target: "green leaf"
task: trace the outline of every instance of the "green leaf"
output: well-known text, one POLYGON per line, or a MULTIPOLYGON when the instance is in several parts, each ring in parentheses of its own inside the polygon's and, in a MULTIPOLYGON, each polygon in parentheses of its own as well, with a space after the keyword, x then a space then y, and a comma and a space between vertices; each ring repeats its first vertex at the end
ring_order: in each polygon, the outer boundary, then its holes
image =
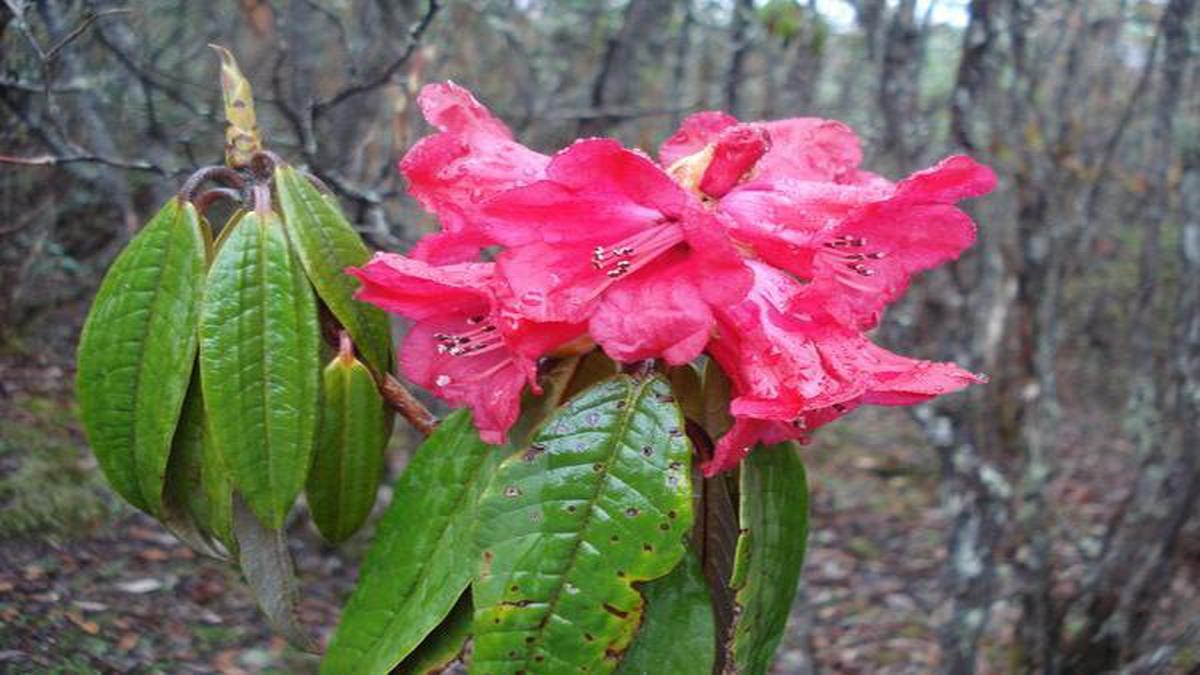
POLYGON ((196 347, 196 322, 204 279, 206 246, 197 213, 192 205, 173 198, 122 251, 104 278, 83 329, 78 352, 77 394, 87 435, 103 471, 113 488, 132 505, 151 514, 159 514, 171 445, 191 375, 196 347))
POLYGON ((284 636, 292 644, 303 651, 316 652, 315 642, 297 619, 297 604, 298 594, 293 565, 283 533, 277 528, 266 528, 250 510, 239 495, 235 495, 233 510, 233 526, 239 549, 238 556, 242 573, 253 592, 260 607, 274 631, 284 636))
POLYGON ((477 672, 561 672, 568 670, 611 671, 632 640, 642 617, 644 601, 632 584, 665 576, 680 561, 692 519, 690 451, 681 416, 663 379, 638 380, 618 375, 580 394, 546 422, 527 450, 517 453, 502 464, 480 503, 478 537, 483 559, 473 590, 475 605, 473 670, 477 672))
POLYGON ((538 397, 529 392, 524 396, 521 408, 522 414, 509 432, 510 443, 525 445, 539 426, 567 400, 587 388, 618 373, 619 367, 598 348, 584 355, 573 355, 556 360, 543 372, 539 372, 539 380, 543 393, 538 397))
POLYGON ((674 675, 711 675, 713 668, 716 649, 715 623, 711 597, 697 557, 690 551, 669 575, 643 585, 642 589, 647 605, 642 625, 632 645, 616 671, 622 675, 649 675, 659 673, 670 673, 674 675))
POLYGON ((435 675, 443 672, 448 665, 461 656, 472 627, 473 608, 469 593, 464 592, 448 616, 429 636, 424 642, 393 670, 393 675, 435 675))
POLYGON ((225 557, 225 553, 212 543, 214 538, 230 551, 236 550, 232 536, 232 490, 227 473, 214 455, 211 436, 208 430, 199 381, 199 369, 195 369, 175 436, 168 465, 163 501, 162 522, 178 537, 198 552, 215 557, 225 557))
POLYGON ((420 448, 396 484, 392 505, 380 522, 357 584, 321 666, 322 674, 385 674, 414 650, 447 615, 469 583, 476 560, 473 534, 476 521, 477 501, 500 461, 500 452, 479 440, 467 411, 459 411, 446 418, 420 448))
POLYGON ((742 533, 739 539, 731 586, 735 589, 736 610, 731 643, 732 658, 738 672, 753 674, 766 673, 784 632, 803 564, 807 535, 808 501, 805 469, 792 443, 756 448, 741 464, 740 514, 742 533))
POLYGON ((385 450, 392 428, 393 417, 385 404, 367 367, 348 352, 337 355, 325 369, 323 375, 323 407, 313 462, 307 482, 307 498, 314 522, 324 537, 334 543, 342 542, 356 532, 370 514, 384 469, 385 450))
POLYGON ((316 292, 340 323, 346 328, 363 357, 377 372, 388 372, 391 366, 392 345, 389 324, 386 314, 380 309, 352 299, 359 283, 344 271, 347 267, 363 265, 371 255, 362 240, 331 199, 326 199, 305 177, 289 166, 283 165, 277 169, 276 180, 281 206, 291 241, 316 292))
POLYGON ((310 287, 289 249, 277 215, 245 214, 218 253, 209 272, 200 322, 200 360, 203 394, 214 439, 237 488, 253 512, 270 528, 281 529, 289 508, 304 485, 311 458, 319 411, 319 350, 316 306, 310 287))

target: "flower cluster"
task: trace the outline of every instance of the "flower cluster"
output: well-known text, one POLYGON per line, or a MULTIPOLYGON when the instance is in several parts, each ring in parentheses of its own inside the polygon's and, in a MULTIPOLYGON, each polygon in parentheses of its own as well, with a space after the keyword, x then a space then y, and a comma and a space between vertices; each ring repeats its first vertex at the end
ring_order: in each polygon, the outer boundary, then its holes
POLYGON ((974 241, 974 224, 954 203, 992 190, 994 173, 966 156, 954 156, 896 183, 857 168, 862 155, 855 133, 839 122, 805 118, 746 124, 718 111, 694 114, 660 147, 658 161, 609 139, 582 139, 550 157, 525 147, 467 91, 449 82, 425 86, 418 99, 427 120, 440 131, 419 141, 399 163, 417 201, 440 219, 443 231, 424 237, 407 256, 380 252, 363 268, 349 270, 363 282, 359 298, 415 321, 399 357, 405 376, 453 404, 470 406, 483 439, 499 444, 517 417, 524 386, 537 390, 537 359, 591 340, 618 362, 655 358, 682 365, 707 352, 731 379, 733 427, 722 437, 704 471, 709 475, 735 466, 753 444, 799 438, 861 404, 906 405, 962 388, 980 378, 952 364, 909 359, 875 346, 863 333, 877 324, 883 308, 903 294, 911 275, 955 258, 974 241), (493 261, 480 261, 485 248, 493 261))

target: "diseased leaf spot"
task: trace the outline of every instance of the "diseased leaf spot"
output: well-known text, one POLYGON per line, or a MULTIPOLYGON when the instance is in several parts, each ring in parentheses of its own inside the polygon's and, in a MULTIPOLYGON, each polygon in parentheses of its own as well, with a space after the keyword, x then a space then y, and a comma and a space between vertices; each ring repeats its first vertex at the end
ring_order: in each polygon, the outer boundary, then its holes
POLYGON ((641 450, 642 454, 647 457, 651 457, 653 454, 653 447, 646 445, 648 446, 644 446, 641 450))
POLYGON ((602 605, 604 610, 613 615, 621 619, 625 619, 629 617, 629 613, 618 608, 608 603, 605 603, 602 605))
POLYGON ((620 539, 619 536, 614 534, 610 537, 610 541, 614 543, 618 543, 620 539))
POLYGON ((626 407, 627 403, 625 400, 621 400, 616 403, 616 407, 618 410, 623 409, 626 407))
POLYGON ((546 659, 543 655, 539 654, 540 655, 535 655, 534 660, 537 662, 542 662, 546 659))
POLYGON ((566 511, 572 513, 576 512, 577 508, 574 504, 566 506, 566 511))
POLYGON ((595 463, 593 466, 593 471, 598 472, 599 472, 603 471, 604 467, 602 463, 595 463))
POLYGON ((683 435, 682 431, 677 427, 673 427, 668 430, 668 433, 673 437, 679 437, 683 435))
POLYGON ((519 488, 512 486, 507 486, 504 491, 505 496, 510 497, 517 497, 522 494, 519 488))
POLYGON ((651 552, 654 550, 653 546, 649 543, 644 543, 643 546, 643 551, 647 552, 651 552))
POLYGON ((595 640, 594 636, 592 634, 585 632, 584 635, 584 639, 589 642, 591 642, 595 640))
POLYGON ((664 522, 659 525, 660 530, 666 531, 670 529, 671 527, 669 523, 668 522, 664 522))
POLYGON ((675 519, 677 516, 677 512, 674 510, 670 510, 667 512, 667 516, 672 519, 675 519))
POLYGON ((593 412, 588 414, 585 419, 586 424, 590 426, 594 426, 598 424, 600 420, 599 414, 593 412))
POLYGON ((544 445, 535 443, 528 448, 522 456, 522 460, 529 462, 535 461, 540 455, 544 453, 546 449, 544 445))
POLYGON ((625 571, 619 569, 616 573, 617 577, 622 578, 624 578, 626 575, 625 571))
POLYGON ((516 593, 520 590, 518 585, 514 584, 510 586, 510 591, 514 593, 516 593))
POLYGON ((634 507, 628 507, 625 512, 627 516, 632 517, 636 517, 640 513, 638 509, 634 507))

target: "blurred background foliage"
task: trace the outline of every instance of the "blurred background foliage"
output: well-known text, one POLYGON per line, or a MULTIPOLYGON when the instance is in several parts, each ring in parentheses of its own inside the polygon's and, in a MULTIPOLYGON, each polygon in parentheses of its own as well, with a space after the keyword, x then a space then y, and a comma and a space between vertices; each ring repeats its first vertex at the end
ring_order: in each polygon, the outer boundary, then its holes
MULTIPOLYGON (((1200 667, 1200 461, 1200 21, 1193 0, 224 0, 6 0, 0 6, 0 633, 0 669, 126 670, 135 666, 192 672, 312 668, 258 627, 246 596, 216 567, 193 559, 100 488, 71 408, 72 351, 86 306, 116 252, 190 171, 222 158, 222 121, 212 41, 232 48, 255 87, 261 126, 269 146, 328 182, 372 246, 400 251, 436 224, 406 196, 394 162, 425 132, 414 97, 422 84, 450 77, 474 91, 529 146, 551 152, 581 135, 613 135, 651 152, 690 111, 720 108, 746 119, 817 115, 845 120, 862 135, 868 168, 897 179, 952 152, 968 152, 997 169, 998 192, 969 206, 981 226, 980 243, 957 264, 924 277, 887 319, 879 339, 894 348, 988 372, 991 384, 913 411, 861 412, 811 445, 815 539, 779 672, 1183 672, 1200 667)), ((358 553, 324 551, 309 532, 297 532, 298 561, 309 582, 307 621, 329 630, 358 553)))

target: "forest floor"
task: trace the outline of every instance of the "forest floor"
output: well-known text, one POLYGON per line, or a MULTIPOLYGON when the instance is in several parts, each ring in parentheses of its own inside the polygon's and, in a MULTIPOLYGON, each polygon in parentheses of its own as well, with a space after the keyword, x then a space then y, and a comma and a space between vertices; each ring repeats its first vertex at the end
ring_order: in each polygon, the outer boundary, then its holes
MULTIPOLYGON (((227 564, 197 556, 150 519, 121 504, 104 485, 78 424, 69 385, 73 377, 70 361, 22 351, 0 355, 0 673, 155 672, 182 673, 315 673, 316 658, 292 649, 270 631, 236 572, 227 564)), ((833 672, 846 673, 922 673, 937 670, 936 628, 948 609, 940 579, 944 556, 946 523, 937 506, 937 460, 906 415, 898 410, 862 410, 826 430, 806 452, 812 491, 811 540, 800 598, 774 670, 781 673, 833 672)), ((300 619, 322 638, 331 632, 371 532, 361 532, 339 550, 324 546, 309 525, 299 524, 289 533, 302 589, 300 619)), ((1001 578, 1002 589, 983 643, 981 672, 1009 672, 1012 660, 1010 635, 1015 618, 1010 582, 1001 578)), ((1072 465, 1070 475, 1089 474, 1075 526, 1086 529, 1103 522, 1105 494, 1120 494, 1117 472, 1097 458, 1072 465)), ((1174 616, 1198 606, 1196 567, 1179 576, 1167 595, 1174 616)), ((394 452, 399 465, 406 452, 394 452)))

